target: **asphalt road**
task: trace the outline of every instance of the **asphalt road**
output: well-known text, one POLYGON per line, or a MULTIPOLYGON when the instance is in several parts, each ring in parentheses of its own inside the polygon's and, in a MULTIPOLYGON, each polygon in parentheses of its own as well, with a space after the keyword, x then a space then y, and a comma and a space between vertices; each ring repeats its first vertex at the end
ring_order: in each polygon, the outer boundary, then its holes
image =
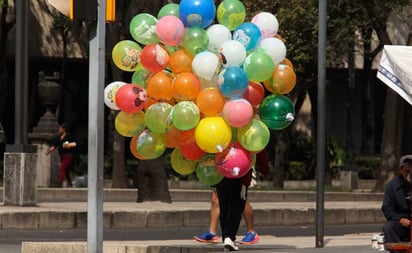
MULTIPOLYGON (((20 245, 22 241, 35 241, 39 242, 56 241, 87 241, 87 229, 52 230, 48 229, 25 230, 13 229, 0 229, 0 253, 20 253, 20 245)), ((103 231, 104 235, 104 240, 161 240, 184 239, 191 238, 195 235, 202 233, 207 228, 182 227, 184 228, 163 228, 129 229, 107 229, 103 231)), ((313 226, 287 226, 257 227, 256 229, 259 234, 266 235, 273 235, 278 237, 299 236, 314 236, 316 233, 316 228, 313 226)), ((329 225, 324 227, 324 236, 336 236, 348 234, 365 233, 378 233, 381 229, 382 224, 358 224, 354 225, 329 225)), ((242 226, 239 230, 239 235, 245 231, 242 226)))

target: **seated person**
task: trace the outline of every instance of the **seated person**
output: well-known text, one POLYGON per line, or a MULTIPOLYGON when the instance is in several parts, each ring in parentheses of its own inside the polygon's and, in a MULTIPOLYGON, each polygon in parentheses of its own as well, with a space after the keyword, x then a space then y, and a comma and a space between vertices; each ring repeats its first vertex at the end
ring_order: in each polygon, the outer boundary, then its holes
POLYGON ((394 177, 386 186, 384 196, 383 203, 381 208, 386 219, 383 229, 385 241, 387 243, 396 243, 404 241, 410 241, 410 228, 411 222, 410 201, 411 183, 409 180, 409 174, 412 167, 412 155, 401 156, 399 163, 399 174, 394 177))

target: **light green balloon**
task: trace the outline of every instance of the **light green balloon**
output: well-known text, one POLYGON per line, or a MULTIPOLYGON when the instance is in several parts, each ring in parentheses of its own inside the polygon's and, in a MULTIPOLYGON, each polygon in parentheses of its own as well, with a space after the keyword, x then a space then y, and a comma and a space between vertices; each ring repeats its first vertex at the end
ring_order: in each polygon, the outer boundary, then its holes
POLYGON ((139 64, 136 69, 132 76, 131 81, 131 83, 141 86, 142 88, 146 88, 146 81, 151 72, 143 67, 141 64, 139 64))
POLYGON ((195 172, 199 180, 199 181, 208 186, 213 186, 217 184, 222 180, 224 176, 217 170, 215 160, 215 155, 213 154, 207 154, 202 158, 201 158, 197 164, 195 172))
POLYGON ((244 71, 246 72, 247 76, 250 81, 258 82, 262 82, 267 80, 270 79, 274 70, 274 64, 271 57, 269 55, 262 51, 255 51, 247 56, 244 62, 243 67, 244 71))
POLYGON ((217 9, 217 14, 216 14, 218 22, 219 23, 226 26, 230 31, 232 31, 237 27, 244 22, 246 16, 246 12, 245 7, 241 1, 237 0, 223 0, 219 5, 217 9))
POLYGON ((179 4, 174 3, 170 3, 165 5, 159 10, 159 12, 157 18, 160 19, 165 16, 170 16, 168 15, 179 17, 179 4))
POLYGON ((248 124, 244 126, 237 129, 237 138, 240 144, 247 150, 253 152, 258 152, 264 149, 269 142, 270 138, 270 133, 269 129, 263 121, 256 119, 252 119, 248 124))
POLYGON ((209 38, 205 29, 202 28, 197 26, 193 26, 195 27, 190 27, 186 28, 182 41, 182 45, 186 51, 192 55, 195 55, 203 51, 207 50, 207 49, 209 42, 209 38))
POLYGON ((173 107, 173 106, 167 103, 161 102, 160 102, 152 104, 145 113, 144 120, 147 127, 153 132, 162 134, 166 132, 170 124, 171 124, 170 119, 170 113, 173 107))
POLYGON ((164 134, 160 134, 149 131, 151 130, 145 129, 139 136, 136 144, 137 146, 137 151, 143 158, 148 159, 154 159, 159 157, 163 154, 166 149, 166 138, 164 134))
POLYGON ((192 129, 197 126, 200 120, 200 111, 196 104, 190 101, 181 101, 174 105, 173 109, 172 110, 172 122, 175 127, 180 130, 188 130, 192 129))
POLYGON ((130 23, 129 28, 131 36, 139 43, 145 45, 159 42, 159 40, 156 33, 156 25, 158 21, 153 15, 146 13, 142 13, 133 17, 130 23))

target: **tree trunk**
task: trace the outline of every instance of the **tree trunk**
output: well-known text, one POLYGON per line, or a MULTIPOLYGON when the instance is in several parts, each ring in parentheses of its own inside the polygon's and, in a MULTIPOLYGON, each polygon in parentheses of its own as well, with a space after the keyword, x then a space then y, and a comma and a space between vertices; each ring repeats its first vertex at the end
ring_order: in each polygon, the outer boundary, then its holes
POLYGON ((402 134, 403 130, 401 126, 403 125, 403 106, 401 104, 400 98, 395 92, 388 88, 385 104, 384 118, 383 120, 384 124, 382 141, 381 152, 382 159, 381 160, 381 166, 376 183, 371 191, 376 192, 382 192, 384 189, 384 182, 388 179, 389 173, 393 169, 397 168, 397 160, 400 155, 401 139, 402 134))
POLYGON ((274 134, 273 132, 271 133, 276 135, 274 162, 273 180, 273 184, 272 184, 275 189, 284 189, 284 169, 287 165, 287 161, 289 144, 288 143, 289 141, 287 137, 288 135, 288 129, 284 129, 286 130, 277 130, 274 134))
POLYGON ((171 197, 168 186, 167 174, 165 168, 164 157, 159 158, 150 160, 140 160, 137 170, 137 185, 138 189, 137 202, 152 201, 159 201, 168 203, 172 203, 171 197))

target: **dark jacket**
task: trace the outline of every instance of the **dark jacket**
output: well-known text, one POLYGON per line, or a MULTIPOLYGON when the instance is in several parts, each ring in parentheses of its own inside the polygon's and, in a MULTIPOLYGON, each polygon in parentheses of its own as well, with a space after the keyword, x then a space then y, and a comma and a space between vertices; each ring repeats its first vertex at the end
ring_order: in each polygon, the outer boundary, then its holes
POLYGON ((410 202, 408 196, 410 197, 411 186, 410 182, 404 179, 402 175, 398 175, 390 181, 386 187, 383 202, 381 209, 384 215, 388 221, 398 221, 402 218, 406 218, 410 219, 410 202))

